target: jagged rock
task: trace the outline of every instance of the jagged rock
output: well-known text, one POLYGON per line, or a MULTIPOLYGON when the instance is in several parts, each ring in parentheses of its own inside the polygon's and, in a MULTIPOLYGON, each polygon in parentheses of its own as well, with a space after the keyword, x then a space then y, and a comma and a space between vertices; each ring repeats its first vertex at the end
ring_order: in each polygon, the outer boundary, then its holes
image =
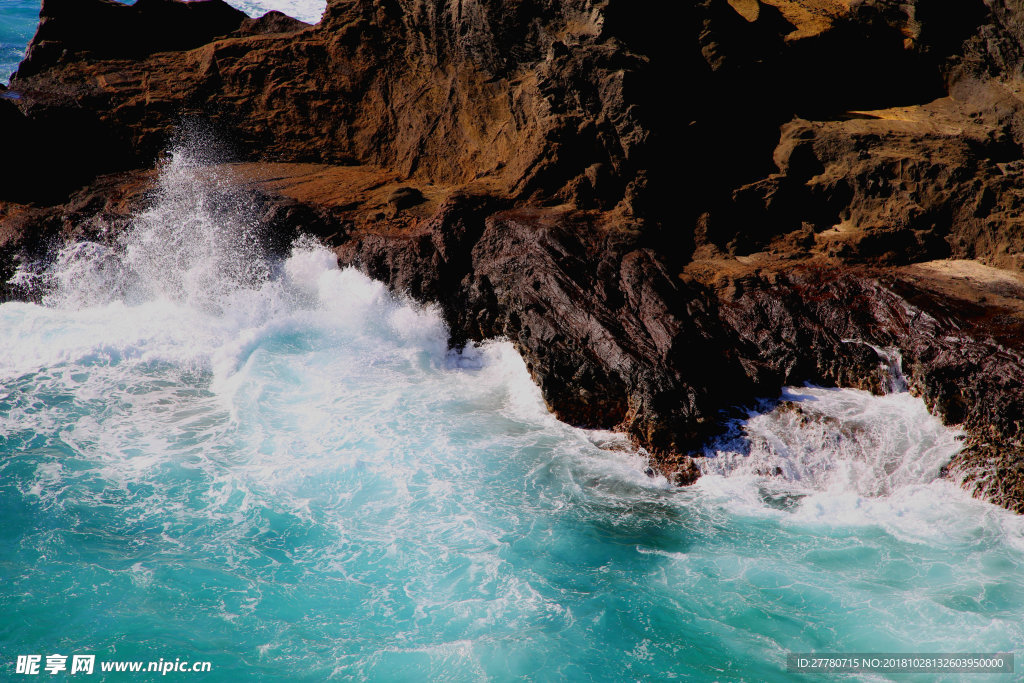
MULTIPOLYGON (((258 23, 264 32, 299 28, 275 15, 251 23, 216 1, 148 0, 130 7, 108 0, 46 0, 41 27, 12 86, 23 93, 22 110, 32 118, 55 106, 89 114, 131 146, 122 167, 148 164, 186 113, 207 116, 236 142, 247 158, 374 164, 439 183, 459 183, 486 175, 506 197, 568 200, 584 207, 608 209, 620 204, 635 215, 662 220, 699 214, 708 200, 727 201, 729 189, 768 173, 779 125, 797 115, 833 116, 851 109, 924 102, 940 94, 959 47, 985 23, 974 2, 960 8, 956 22, 918 5, 890 2, 826 3, 808 20, 797 2, 756 3, 744 13, 723 0, 686 3, 550 0, 527 6, 511 2, 466 5, 427 0, 331 0, 318 27, 285 35, 248 35, 258 23), (691 179, 690 199, 673 192, 673 169, 681 158, 695 161, 704 171, 691 179), (677 107, 666 106, 663 89, 676 87, 682 74, 686 96, 677 107)), ((1016 27, 1017 13, 1007 10, 1004 20, 1016 27)))
POLYGON ((967 333, 909 280, 883 285, 875 273, 809 266, 787 272, 710 278, 696 270, 693 277, 674 277, 636 235, 626 235, 546 210, 492 212, 483 199, 446 204, 433 219, 402 235, 370 228, 353 233, 337 250, 342 262, 356 264, 402 293, 440 303, 456 344, 503 335, 514 342, 555 415, 576 425, 623 429, 650 452, 661 469, 691 481, 689 461, 678 459, 719 428, 724 412, 761 396, 777 395, 783 385, 807 383, 885 391, 887 371, 873 346, 900 349, 910 385, 948 423, 995 430, 1001 440, 1019 435, 1024 401, 1017 390, 1024 382, 1024 357, 992 340, 987 325, 967 333), (905 296, 917 297, 920 308, 905 296), (897 283, 905 297, 892 290, 897 283))

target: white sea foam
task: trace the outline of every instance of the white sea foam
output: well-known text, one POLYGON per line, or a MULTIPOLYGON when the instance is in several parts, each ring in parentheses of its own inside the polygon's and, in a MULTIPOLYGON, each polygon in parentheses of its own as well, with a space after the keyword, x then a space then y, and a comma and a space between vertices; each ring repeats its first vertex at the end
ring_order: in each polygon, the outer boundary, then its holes
MULTIPOLYGON (((517 352, 506 342, 496 341, 455 352, 447 348, 447 330, 435 310, 395 298, 385 286, 352 269, 339 269, 333 254, 310 239, 301 238, 278 269, 262 254, 249 208, 229 190, 231 183, 186 153, 176 153, 164 163, 153 205, 113 244, 73 243, 61 249, 53 263, 32 276, 45 291, 45 306, 13 304, 2 307, 3 323, 16 341, 0 361, 0 370, 7 378, 59 367, 67 371, 34 378, 35 391, 63 392, 72 373, 76 406, 104 405, 104 415, 81 414, 63 431, 62 441, 78 452, 96 454, 105 481, 127 488, 166 468, 188 463, 211 478, 210 515, 228 514, 235 523, 258 498, 253 489, 272 489, 308 510, 308 493, 300 493, 314 471, 334 471, 340 463, 377 469, 408 497, 412 471, 401 463, 415 443, 427 443, 455 466, 463 456, 448 441, 446 420, 462 418, 513 425, 513 434, 499 437, 495 447, 514 447, 519 438, 559 443, 557 461, 538 462, 529 476, 583 478, 596 486, 631 487, 657 485, 642 474, 643 458, 617 445, 612 434, 571 429, 551 416, 517 352), (179 379, 210 377, 190 390, 171 384, 165 367, 179 379), (406 420, 430 427, 433 413, 444 418, 438 428, 411 435, 406 420)), ((12 411, 0 428, 43 424, 53 413, 12 411)), ((442 501, 454 495, 434 483, 442 501)))
POLYGON ((938 419, 929 414, 922 401, 905 392, 873 396, 863 390, 808 388, 785 388, 779 407, 767 406, 760 412, 732 425, 732 435, 710 447, 705 465, 707 473, 779 477, 806 491, 853 492, 863 496, 882 496, 902 487, 931 482, 959 448, 958 431, 944 427, 938 419))
POLYGON ((258 17, 272 10, 278 11, 305 22, 314 24, 319 22, 326 7, 326 0, 227 0, 229 4, 253 17, 258 17))
POLYGON ((708 498, 738 514, 772 517, 788 525, 822 529, 876 527, 906 542, 927 544, 959 538, 966 543, 973 538, 999 536, 1018 547, 1024 540, 1024 524, 1020 518, 969 496, 966 492, 940 476, 940 470, 959 451, 961 432, 945 426, 928 412, 923 402, 903 390, 877 397, 860 390, 791 387, 784 390, 781 403, 768 403, 745 419, 734 421, 730 434, 709 447, 698 487, 708 498))
MULTIPOLYGON (((232 183, 186 153, 176 153, 164 163, 155 202, 115 244, 77 243, 66 246, 46 270, 32 275, 46 290, 46 308, 13 303, 3 309, 9 325, 19 332, 0 365, 8 373, 25 373, 37 368, 80 364, 165 363, 210 375, 214 401, 236 423, 264 399, 266 347, 286 340, 303 347, 312 336, 348 348, 349 361, 322 364, 314 374, 301 376, 307 401, 301 407, 311 425, 333 411, 392 410, 407 387, 409 373, 443 373, 446 391, 463 398, 473 412, 496 411, 519 423, 541 426, 563 439, 560 450, 588 463, 587 482, 610 486, 609 495, 627 495, 637 488, 670 490, 665 480, 644 477, 644 458, 619 434, 567 429, 548 412, 519 355, 506 343, 494 342, 456 353, 447 349, 445 327, 434 310, 397 299, 382 285, 351 269, 338 269, 334 255, 308 238, 299 239, 277 273, 261 250, 251 210, 230 189, 232 183), (371 406, 352 406, 335 396, 335 387, 363 381, 367 368, 401 366, 395 389, 376 396, 371 406)), ((957 432, 944 427, 905 391, 877 397, 855 390, 788 388, 782 398, 789 409, 765 409, 733 425, 732 433, 709 449, 700 490, 735 508, 810 522, 877 523, 884 518, 914 516, 892 507, 913 505, 944 485, 933 486, 941 468, 958 449, 957 432)), ((895 390, 901 388, 897 356, 877 350, 890 367, 895 390)), ((386 451, 400 443, 376 434, 368 438, 386 451)), ((105 387, 79 386, 79 397, 104 395, 105 387)), ((560 464, 540 463, 538 475, 560 464)), ((104 382, 104 372, 94 370, 89 377, 104 382)))

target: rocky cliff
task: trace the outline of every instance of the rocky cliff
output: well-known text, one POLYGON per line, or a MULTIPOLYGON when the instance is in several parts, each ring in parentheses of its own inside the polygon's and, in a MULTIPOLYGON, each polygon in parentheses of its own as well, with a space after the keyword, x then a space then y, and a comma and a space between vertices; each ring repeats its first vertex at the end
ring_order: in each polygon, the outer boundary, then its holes
POLYGON ((950 8, 919 0, 702 0, 689 3, 606 0, 331 0, 321 23, 311 27, 276 13, 251 20, 220 2, 44 0, 39 31, 0 105, 0 122, 22 167, 0 190, 0 256, 44 255, 54 235, 109 236, 143 202, 153 164, 183 130, 213 131, 241 186, 254 194, 268 228, 283 244, 296 229, 320 235, 340 256, 412 297, 441 304, 456 344, 503 334, 516 343, 555 414, 577 425, 621 428, 652 453, 652 464, 684 484, 694 478, 702 443, 734 408, 799 381, 885 390, 884 354, 901 353, 909 383, 946 422, 965 425, 968 442, 947 471, 982 497, 1024 511, 1022 229, 1024 5, 1014 0, 965 0, 950 8))

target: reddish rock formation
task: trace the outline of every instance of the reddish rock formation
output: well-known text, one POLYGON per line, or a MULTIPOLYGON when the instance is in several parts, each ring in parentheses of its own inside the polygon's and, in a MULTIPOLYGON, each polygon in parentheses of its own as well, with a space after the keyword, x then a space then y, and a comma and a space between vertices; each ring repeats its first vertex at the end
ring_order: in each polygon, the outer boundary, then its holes
POLYGON ((729 410, 791 382, 880 388, 884 380, 873 344, 900 350, 911 387, 948 423, 964 423, 970 440, 948 469, 974 491, 1012 509, 1024 509, 1022 364, 1024 308, 1016 303, 1024 243, 1020 220, 1024 133, 1021 81, 1024 6, 1004 0, 970 0, 944 8, 922 0, 700 0, 696 2, 543 0, 447 3, 441 0, 330 0, 322 22, 312 28, 278 14, 248 20, 221 3, 142 0, 130 8, 104 0, 44 0, 40 30, 0 107, 0 121, 24 167, 18 178, 0 188, 0 253, 8 270, 15 252, 43 253, 53 235, 106 235, 145 200, 146 170, 182 130, 211 132, 232 147, 222 154, 249 162, 235 168, 279 245, 298 228, 320 235, 350 262, 416 298, 440 303, 456 344, 501 334, 516 342, 554 413, 575 424, 622 428, 653 454, 654 464, 684 484, 697 474, 691 456, 729 410))

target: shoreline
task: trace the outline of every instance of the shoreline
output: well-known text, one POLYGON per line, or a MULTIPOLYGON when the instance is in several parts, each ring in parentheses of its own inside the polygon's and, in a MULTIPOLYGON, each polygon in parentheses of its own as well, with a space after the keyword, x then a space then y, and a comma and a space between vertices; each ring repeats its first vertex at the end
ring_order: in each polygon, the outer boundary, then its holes
POLYGON ((554 415, 574 426, 622 429, 672 481, 691 484, 700 470, 693 458, 733 410, 803 382, 881 391, 886 380, 874 347, 897 349, 910 387, 944 423, 962 425, 970 438, 945 473, 975 494, 1017 512, 1024 512, 1024 308, 1018 304, 1024 233, 1016 229, 1016 183, 1024 174, 1024 101, 1012 77, 1013 50, 978 37, 1024 21, 1024 17, 965 15, 961 26, 924 14, 914 20, 838 7, 809 19, 781 0, 750 7, 711 2, 640 19, 615 14, 581 16, 569 0, 542 11, 535 34, 503 33, 494 26, 515 26, 512 16, 467 17, 461 34, 360 2, 331 2, 322 22, 312 27, 275 12, 252 20, 222 3, 161 3, 166 15, 90 0, 74 6, 44 2, 42 25, 0 109, 0 119, 27 167, 0 199, 0 250, 6 276, 18 255, 44 259, 54 237, 111 237, 145 201, 153 159, 195 130, 200 147, 219 139, 260 214, 261 228, 280 249, 299 231, 320 237, 340 258, 416 301, 439 305, 455 345, 504 335, 515 344, 554 415), (699 76, 686 127, 656 108, 656 87, 680 68, 666 46, 675 30, 691 32, 702 50, 685 65, 699 76), (879 45, 885 79, 864 82, 865 65, 836 62, 849 84, 810 95, 822 61, 863 45, 879 45))

